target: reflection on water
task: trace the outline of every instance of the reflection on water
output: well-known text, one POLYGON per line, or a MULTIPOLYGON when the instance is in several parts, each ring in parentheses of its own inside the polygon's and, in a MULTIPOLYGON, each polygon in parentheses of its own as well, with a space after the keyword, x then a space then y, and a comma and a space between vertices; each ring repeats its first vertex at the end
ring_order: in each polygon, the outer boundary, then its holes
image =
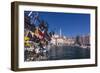
POLYGON ((62 47, 61 45, 60 47, 54 46, 56 47, 52 47, 49 51, 49 55, 48 53, 49 57, 48 55, 48 60, 56 60, 69 59, 83 59, 90 58, 90 49, 88 48, 74 47, 66 46, 68 47, 64 46, 62 47))

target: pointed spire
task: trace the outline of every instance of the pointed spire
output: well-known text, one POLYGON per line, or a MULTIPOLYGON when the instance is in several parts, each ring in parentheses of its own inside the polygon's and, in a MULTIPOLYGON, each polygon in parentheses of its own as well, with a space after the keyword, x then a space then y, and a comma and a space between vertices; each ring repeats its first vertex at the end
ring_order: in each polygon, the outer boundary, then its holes
POLYGON ((62 32, 60 27, 60 38, 62 36, 62 32))

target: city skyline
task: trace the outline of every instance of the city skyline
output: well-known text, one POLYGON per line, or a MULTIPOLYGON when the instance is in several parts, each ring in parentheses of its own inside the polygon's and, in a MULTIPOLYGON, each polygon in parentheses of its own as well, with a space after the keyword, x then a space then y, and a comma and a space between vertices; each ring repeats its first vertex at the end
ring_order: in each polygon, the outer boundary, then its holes
MULTIPOLYGON (((41 19, 45 21, 49 24, 48 27, 49 27, 49 31, 55 31, 55 33, 60 35, 60 32, 63 32, 61 34, 65 36, 72 37, 79 35, 85 35, 90 34, 90 14, 86 14, 72 13, 60 13, 56 12, 58 13, 54 12, 38 12, 38 14, 40 18, 41 19)), ((32 11, 25 11, 25 14, 28 15, 30 15, 28 14, 32 11)))

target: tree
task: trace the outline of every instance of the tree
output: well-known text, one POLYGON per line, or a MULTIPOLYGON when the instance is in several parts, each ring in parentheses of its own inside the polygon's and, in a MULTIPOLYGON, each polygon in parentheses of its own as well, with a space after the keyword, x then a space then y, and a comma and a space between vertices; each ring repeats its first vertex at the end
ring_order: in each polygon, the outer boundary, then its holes
POLYGON ((80 36, 76 36, 76 39, 75 44, 78 44, 80 47, 81 43, 80 40, 80 36))

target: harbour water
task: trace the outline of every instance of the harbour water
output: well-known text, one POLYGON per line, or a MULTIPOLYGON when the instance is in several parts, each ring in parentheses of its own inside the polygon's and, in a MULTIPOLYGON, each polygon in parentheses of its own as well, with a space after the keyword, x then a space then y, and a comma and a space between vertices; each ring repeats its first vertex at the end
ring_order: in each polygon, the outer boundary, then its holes
POLYGON ((77 47, 73 46, 75 47, 69 46, 58 46, 60 47, 56 46, 54 46, 49 50, 48 59, 49 60, 58 60, 71 59, 85 59, 90 58, 90 48, 85 48, 77 47))

